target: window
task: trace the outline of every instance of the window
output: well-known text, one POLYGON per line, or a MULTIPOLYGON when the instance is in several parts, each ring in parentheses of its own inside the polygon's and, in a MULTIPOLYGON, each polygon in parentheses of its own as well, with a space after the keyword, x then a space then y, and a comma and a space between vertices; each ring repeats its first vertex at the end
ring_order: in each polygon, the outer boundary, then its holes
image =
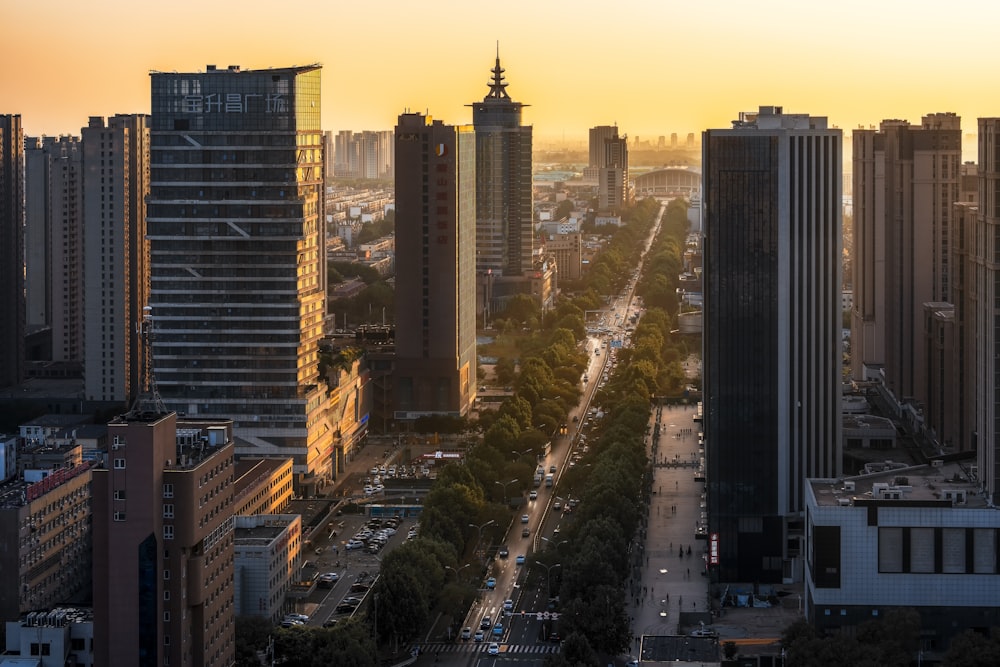
POLYGON ((164 483, 163 486, 163 498, 173 498, 174 494, 173 483, 164 483))
POLYGON ((126 460, 123 458, 114 458, 114 469, 126 469, 126 460))
POLYGON ((165 622, 169 622, 170 620, 170 612, 168 611, 164 611, 163 614, 163 621, 165 622))
POLYGON ((171 525, 165 525, 163 528, 163 538, 166 540, 170 540, 174 539, 174 527, 171 525))
POLYGON ((165 601, 169 601, 170 599, 170 592, 169 590, 165 590, 163 594, 163 600, 165 601))
POLYGON ((126 500, 126 493, 124 489, 116 489, 113 493, 114 500, 126 500))
POLYGON ((117 522, 120 521, 125 521, 126 519, 126 513, 124 512, 118 511, 113 513, 113 520, 117 522))
POLYGON ((174 518, 174 508, 173 504, 164 504, 163 509, 163 518, 174 518))
POLYGON ((163 579, 166 580, 170 580, 170 570, 166 569, 163 572, 163 579))

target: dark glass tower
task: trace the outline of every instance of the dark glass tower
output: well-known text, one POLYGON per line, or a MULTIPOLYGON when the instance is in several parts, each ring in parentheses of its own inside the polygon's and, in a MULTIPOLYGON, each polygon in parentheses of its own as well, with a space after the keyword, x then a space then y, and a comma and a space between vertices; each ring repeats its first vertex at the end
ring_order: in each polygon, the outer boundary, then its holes
POLYGON ((500 61, 497 56, 489 91, 482 101, 471 104, 476 138, 476 269, 480 274, 491 270, 493 275, 519 276, 532 268, 533 233, 532 182, 532 127, 521 125, 523 103, 513 102, 507 93, 500 61))
POLYGON ((24 287, 24 141, 20 115, 0 115, 0 254, 0 312, 4 313, 5 323, 0 328, 0 387, 19 384, 23 378, 24 364, 25 304, 24 287))
POLYGON ((293 457, 296 474, 322 479, 330 477, 333 431, 327 419, 327 392, 318 372, 318 348, 326 313, 323 196, 323 143, 320 125, 320 67, 314 66, 260 70, 218 69, 211 65, 205 73, 152 73, 151 186, 148 204, 152 313, 156 332, 153 353, 158 388, 167 407, 191 416, 233 419, 238 454, 293 457))
POLYGON ((759 114, 743 114, 732 129, 705 131, 703 141, 703 184, 705 207, 705 260, 704 381, 709 530, 719 540, 718 580, 734 582, 777 582, 801 579, 803 490, 806 477, 834 477, 840 474, 841 268, 841 131, 826 129, 826 118, 784 114, 780 107, 762 107, 759 114))

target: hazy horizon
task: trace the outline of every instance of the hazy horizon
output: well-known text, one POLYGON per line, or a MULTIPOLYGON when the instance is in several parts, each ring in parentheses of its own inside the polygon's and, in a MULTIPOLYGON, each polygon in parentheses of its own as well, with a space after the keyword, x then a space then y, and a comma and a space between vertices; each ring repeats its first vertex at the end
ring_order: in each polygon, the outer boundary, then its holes
POLYGON ((961 115, 964 134, 975 133, 977 116, 1000 116, 1000 90, 988 85, 994 26, 1000 24, 1000 7, 960 0, 943 10, 939 3, 844 0, 833 10, 779 0, 763 0, 752 5, 725 0, 676 6, 653 0, 625 0, 609 8, 595 1, 538 3, 512 0, 503 7, 442 0, 423 4, 385 0, 337 5, 309 1, 285 8, 260 0, 230 4, 178 0, 169 6, 103 0, 84 6, 62 0, 45 3, 12 3, 5 9, 10 29, 0 47, 6 67, 0 71, 0 113, 20 113, 26 135, 78 134, 90 116, 149 112, 149 71, 200 71, 208 64, 256 69, 322 63, 324 130, 391 129, 404 109, 425 111, 449 124, 471 123, 469 104, 484 97, 498 46, 511 98, 525 104, 524 122, 534 127, 537 142, 586 142, 588 127, 616 123, 624 134, 646 140, 677 133, 682 146, 688 133, 727 126, 740 113, 765 105, 782 105, 786 112, 824 116, 846 132, 894 117, 918 123, 923 114, 950 111, 961 115))

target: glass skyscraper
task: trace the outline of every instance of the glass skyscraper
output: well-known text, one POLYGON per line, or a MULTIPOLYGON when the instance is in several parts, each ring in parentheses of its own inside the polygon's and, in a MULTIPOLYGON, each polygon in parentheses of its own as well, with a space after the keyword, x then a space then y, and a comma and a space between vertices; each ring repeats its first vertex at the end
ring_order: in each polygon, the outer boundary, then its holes
POLYGON ((210 67, 199 73, 152 73, 151 184, 148 206, 154 370, 159 391, 167 407, 190 417, 232 418, 238 454, 289 456, 293 459, 298 482, 329 477, 334 434, 327 420, 327 390, 318 373, 318 348, 326 312, 322 134, 320 126, 320 69, 319 65, 261 70, 210 67))

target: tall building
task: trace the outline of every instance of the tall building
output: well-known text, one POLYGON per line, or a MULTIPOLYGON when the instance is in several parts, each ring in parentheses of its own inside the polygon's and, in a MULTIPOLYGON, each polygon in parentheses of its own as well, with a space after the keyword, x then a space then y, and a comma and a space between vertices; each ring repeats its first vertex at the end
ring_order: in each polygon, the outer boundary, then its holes
POLYGON ((594 167, 604 167, 606 151, 605 146, 607 139, 618 139, 618 129, 616 125, 611 126, 597 126, 589 129, 589 140, 588 144, 589 152, 589 166, 594 167))
POLYGON ((617 126, 599 126, 590 129, 590 143, 589 141, 591 167, 596 168, 598 183, 598 209, 602 211, 620 211, 629 201, 628 179, 629 179, 627 135, 619 136, 617 126))
POLYGON ((977 450, 979 483, 991 506, 1000 505, 1000 399, 997 376, 1000 369, 1000 271, 996 266, 1000 256, 1000 208, 1000 118, 979 118, 978 124, 979 204, 970 238, 973 242, 969 245, 969 341, 973 357, 967 367, 974 370, 974 424, 972 436, 977 450))
POLYGON ((525 105, 512 100, 507 92, 500 60, 497 56, 489 91, 481 102, 471 103, 476 141, 476 176, 475 187, 476 209, 476 271, 482 274, 489 272, 495 276, 520 276, 532 270, 534 243, 532 189, 532 127, 522 125, 522 110, 525 105))
POLYGON ((320 127, 320 66, 258 70, 209 67, 204 73, 152 73, 151 178, 147 223, 150 248, 151 304, 156 333, 153 349, 156 379, 166 406, 191 416, 233 419, 238 455, 292 457, 298 488, 330 478, 334 435, 326 417, 327 391, 318 371, 318 348, 326 312, 326 296, 322 134, 320 127))
POLYGON ((961 137, 960 118, 951 112, 925 115, 919 128, 901 120, 884 120, 878 129, 853 130, 853 243, 852 376, 860 381, 884 373, 886 387, 900 402, 912 399, 925 404, 929 395, 926 351, 923 343, 924 303, 951 301, 950 231, 953 203, 960 200, 961 137))
POLYGON ((40 356, 32 355, 32 361, 56 361, 82 365, 84 333, 83 305, 84 299, 82 152, 79 138, 70 136, 55 137, 26 137, 25 142, 25 276, 26 326, 29 332, 47 329, 50 333, 50 346, 40 356))
POLYGON ((0 387, 15 385, 23 380, 24 366, 25 303, 24 296, 24 141, 20 115, 0 114, 0 254, 0 311, 7 320, 0 328, 0 387))
POLYGON ((87 288, 84 300, 84 386, 87 399, 130 404, 142 389, 141 376, 146 363, 144 347, 138 335, 149 300, 149 255, 146 234, 146 198, 149 193, 149 117, 142 114, 121 114, 110 118, 92 117, 82 132, 83 157, 84 281, 87 288))
POLYGON ((757 113, 742 113, 731 129, 708 130, 703 134, 704 212, 704 386, 709 532, 719 551, 711 564, 719 580, 775 582, 802 580, 804 488, 806 477, 837 477, 841 468, 840 374, 841 370, 841 131, 827 128, 827 118, 784 113, 781 107, 766 106, 757 113))
POLYGON ((396 356, 395 377, 396 419, 414 419, 423 415, 465 415, 474 401, 476 389, 475 292, 476 212, 476 139, 471 126, 449 126, 418 113, 400 114, 396 131, 396 356))
MULTIPOLYGON (((333 150, 327 158, 333 169, 328 175, 344 178, 369 179, 381 179, 392 178, 394 173, 393 161, 394 137, 392 130, 380 131, 364 131, 357 133, 345 130, 332 137, 333 150)), ((332 142, 327 141, 327 146, 332 142)))
POLYGON ((92 501, 93 520, 94 642, 95 664, 157 667, 161 665, 229 666, 235 659, 233 443, 230 424, 223 422, 179 422, 175 412, 133 410, 108 424, 111 445, 106 466, 93 470, 92 501))

